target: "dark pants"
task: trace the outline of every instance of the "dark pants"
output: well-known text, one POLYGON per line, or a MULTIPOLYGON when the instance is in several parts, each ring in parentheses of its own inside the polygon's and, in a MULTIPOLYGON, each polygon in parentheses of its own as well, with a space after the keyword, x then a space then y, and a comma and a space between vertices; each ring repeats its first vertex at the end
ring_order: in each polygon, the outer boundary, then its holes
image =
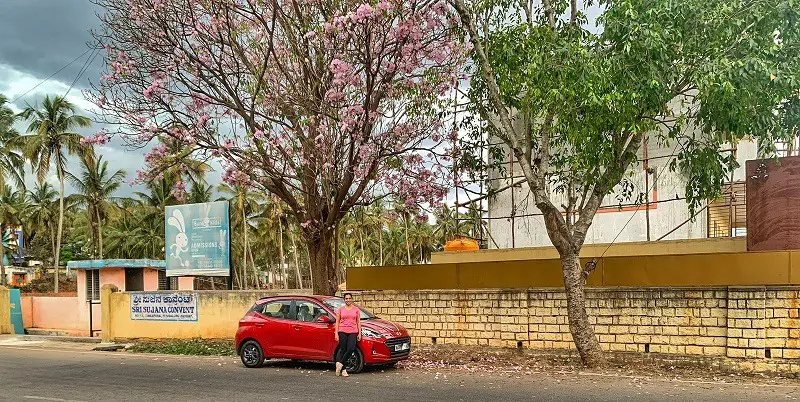
POLYGON ((358 334, 354 333, 350 333, 338 332, 339 338, 339 349, 336 357, 336 361, 346 365, 346 363, 350 358, 356 349, 357 341, 358 334))

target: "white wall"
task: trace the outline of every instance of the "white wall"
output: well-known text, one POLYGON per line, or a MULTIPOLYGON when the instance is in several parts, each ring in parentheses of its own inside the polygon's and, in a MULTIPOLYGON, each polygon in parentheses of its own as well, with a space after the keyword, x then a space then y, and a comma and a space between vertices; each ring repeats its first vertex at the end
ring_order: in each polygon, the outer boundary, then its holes
MULTIPOLYGON (((547 235, 541 216, 524 217, 524 215, 541 213, 534 204, 525 183, 513 190, 513 204, 516 208, 513 233, 511 218, 494 218, 511 216, 512 212, 512 191, 508 189, 489 199, 489 229, 492 237, 489 241, 489 248, 501 248, 547 246, 552 244, 547 235), (514 240, 512 246, 512 232, 514 240)), ((650 175, 650 185, 656 193, 651 193, 651 201, 658 200, 650 209, 650 238, 654 241, 690 218, 689 211, 684 198, 686 181, 679 172, 670 172, 668 166, 672 149, 661 148, 651 143, 648 147, 649 166, 655 171, 650 175)), ((586 243, 610 243, 619 235, 615 242, 647 241, 645 205, 640 205, 638 211, 621 211, 613 206, 620 204, 612 194, 602 204, 611 208, 599 211, 587 235, 586 243)), ((687 223, 665 238, 665 240, 698 238, 706 237, 706 212, 700 212, 694 221, 687 223)), ((734 181, 745 180, 744 161, 756 158, 757 147, 754 141, 742 141, 737 147, 737 159, 740 166, 734 173, 734 181)), ((634 194, 646 192, 643 167, 639 164, 633 168, 630 177, 635 187, 634 194)), ((511 183, 510 179, 498 177, 498 172, 493 172, 492 185, 499 189, 511 183)), ((514 166, 515 175, 520 175, 520 167, 514 166)), ((554 196, 555 205, 560 205, 559 196, 554 196)), ((624 204, 635 203, 635 196, 633 200, 624 200, 624 204)), ((505 177, 510 175, 507 161, 505 177)))

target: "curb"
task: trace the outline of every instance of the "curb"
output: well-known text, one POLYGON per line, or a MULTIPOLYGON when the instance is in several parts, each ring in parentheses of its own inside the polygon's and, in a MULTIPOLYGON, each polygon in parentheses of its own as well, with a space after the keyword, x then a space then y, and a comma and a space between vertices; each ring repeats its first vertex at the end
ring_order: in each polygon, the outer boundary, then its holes
POLYGON ((52 341, 62 342, 83 343, 101 343, 101 338, 97 337, 82 337, 62 336, 40 335, 19 335, 18 338, 27 341, 45 341, 43 340, 52 341))

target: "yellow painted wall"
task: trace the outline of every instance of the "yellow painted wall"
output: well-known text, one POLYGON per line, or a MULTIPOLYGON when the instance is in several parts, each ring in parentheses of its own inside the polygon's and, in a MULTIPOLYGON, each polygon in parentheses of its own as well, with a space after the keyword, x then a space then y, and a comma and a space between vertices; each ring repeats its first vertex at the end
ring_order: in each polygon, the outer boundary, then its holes
POLYGON ((198 337, 207 338, 234 338, 238 325, 238 321, 259 298, 273 295, 286 294, 311 294, 307 290, 292 291, 192 291, 198 295, 198 320, 194 322, 176 322, 131 320, 130 303, 131 293, 120 292, 112 293, 102 300, 104 304, 108 299, 108 307, 103 306, 104 314, 108 313, 108 317, 104 317, 103 323, 102 334, 104 340, 144 338, 194 338, 198 337))
MULTIPOLYGON (((800 285, 800 250, 772 252, 731 252, 680 254, 633 254, 625 256, 606 256, 598 260, 597 268, 588 278, 587 287, 635 287, 800 285)), ((431 289, 510 289, 548 287, 563 287, 563 282, 560 261, 556 258, 536 258, 525 260, 507 260, 382 267, 352 267, 347 269, 347 288, 353 290, 408 290, 431 289)), ((590 258, 583 258, 581 262, 585 264, 590 258)))
POLYGON ((12 327, 10 313, 10 297, 8 289, 0 285, 0 334, 10 334, 13 332, 12 327))
MULTIPOLYGON (((677 240, 650 242, 637 242, 617 243, 612 245, 604 244, 587 244, 583 246, 580 256, 584 258, 605 257, 653 255, 688 254, 720 253, 727 252, 746 252, 746 237, 720 238, 677 240)), ((534 248, 497 249, 486 250, 432 253, 431 260, 432 264, 475 262, 545 259, 558 259, 558 253, 554 247, 536 247, 534 248)))

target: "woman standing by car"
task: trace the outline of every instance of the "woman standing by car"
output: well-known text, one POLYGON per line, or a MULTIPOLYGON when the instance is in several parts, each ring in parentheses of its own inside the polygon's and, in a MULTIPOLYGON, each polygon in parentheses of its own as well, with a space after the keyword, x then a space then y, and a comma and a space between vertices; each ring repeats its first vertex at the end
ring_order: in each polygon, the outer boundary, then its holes
POLYGON ((351 293, 344 293, 345 305, 336 310, 335 339, 339 342, 339 347, 336 359, 336 375, 340 376, 349 377, 347 371, 343 369, 345 364, 356 350, 357 342, 361 340, 361 313, 358 307, 353 304, 353 297, 351 293))

